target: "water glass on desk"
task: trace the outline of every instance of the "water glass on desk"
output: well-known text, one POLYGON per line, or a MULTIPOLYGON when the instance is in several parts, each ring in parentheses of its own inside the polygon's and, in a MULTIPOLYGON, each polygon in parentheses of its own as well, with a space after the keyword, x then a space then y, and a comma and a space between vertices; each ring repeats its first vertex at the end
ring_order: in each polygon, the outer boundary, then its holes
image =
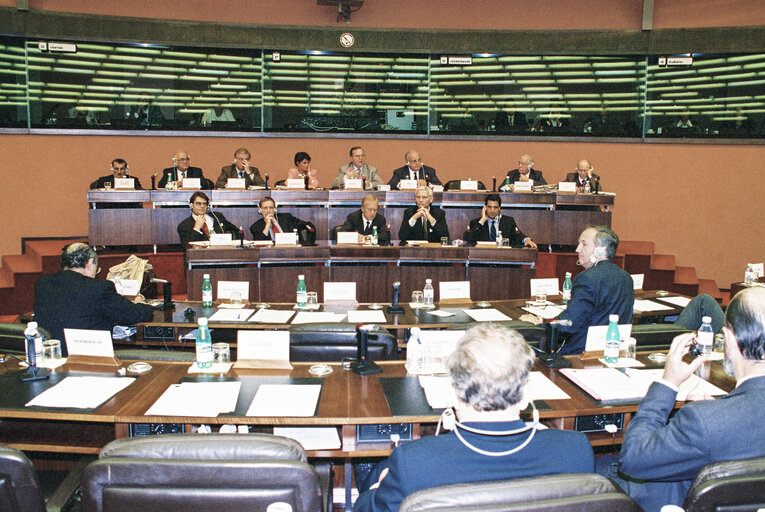
POLYGON ((226 343, 219 342, 212 345, 213 355, 213 363, 230 363, 230 344, 226 343))
POLYGON ((315 307, 318 303, 318 293, 313 291, 311 292, 307 292, 307 306, 311 307, 315 307))
POLYGON ((54 339, 44 340, 43 345, 42 357, 43 361, 57 360, 62 358, 61 345, 61 341, 54 339))
POLYGON ((419 290, 416 290, 412 292, 412 294, 411 303, 416 307, 420 307, 424 305, 424 299, 423 292, 419 290))

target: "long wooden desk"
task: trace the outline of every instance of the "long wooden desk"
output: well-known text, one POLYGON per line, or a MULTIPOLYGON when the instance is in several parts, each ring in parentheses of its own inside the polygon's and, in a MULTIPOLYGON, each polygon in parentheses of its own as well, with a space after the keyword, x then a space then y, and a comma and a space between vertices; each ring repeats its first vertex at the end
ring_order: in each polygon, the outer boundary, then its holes
MULTIPOLYGON (((189 215, 188 202, 193 190, 168 191, 164 190, 144 191, 93 190, 86 193, 89 206, 89 240, 92 245, 101 246, 179 244, 177 225, 189 215), (115 205, 128 206, 118 209, 98 207, 115 205), (133 207, 136 203, 143 208, 133 207)), ((601 194, 501 193, 504 214, 513 216, 523 232, 541 244, 576 245, 578 236, 587 224, 610 225, 614 196, 601 194)), ((258 219, 257 204, 262 197, 269 195, 275 199, 280 209, 314 224, 317 230, 317 240, 329 240, 332 227, 341 225, 348 214, 359 208, 362 197, 371 192, 331 190, 298 191, 280 190, 260 190, 244 191, 213 190, 204 192, 210 197, 214 211, 220 211, 231 222, 244 228, 245 236, 250 237, 249 226, 258 219)), ((434 204, 445 210, 451 239, 460 239, 470 220, 479 216, 487 192, 450 192, 434 193, 434 204)), ((384 215, 391 227, 392 238, 396 240, 405 208, 414 205, 414 193, 410 191, 373 192, 380 201, 380 214, 384 215)))

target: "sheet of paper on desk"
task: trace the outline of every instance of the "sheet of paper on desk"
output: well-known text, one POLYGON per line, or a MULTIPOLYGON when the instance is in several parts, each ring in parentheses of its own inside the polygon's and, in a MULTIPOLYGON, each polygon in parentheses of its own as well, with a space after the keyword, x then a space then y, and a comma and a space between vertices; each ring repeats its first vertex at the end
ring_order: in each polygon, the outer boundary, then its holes
POLYGON ((521 308, 523 310, 547 320, 555 318, 559 315, 565 310, 565 306, 553 305, 538 307, 540 306, 526 306, 521 308))
POLYGON ((596 399, 605 401, 614 400, 626 400, 639 399, 645 396, 647 389, 645 381, 640 379, 633 379, 619 370, 614 368, 580 369, 565 368, 558 371, 571 380, 579 387, 596 399))
POLYGON ((454 396, 451 386, 451 378, 448 376, 430 376, 422 375, 418 377, 419 383, 422 388, 430 407, 434 409, 444 409, 453 406, 454 396))
POLYGON ((36 396, 26 406, 34 406, 60 408, 71 408, 86 409, 95 408, 133 383, 137 379, 130 377, 105 377, 83 376, 71 376, 65 378, 57 384, 36 396))
POLYGON ((676 296, 671 297, 661 297, 660 299, 661 301, 670 303, 684 308, 690 303, 691 299, 686 297, 676 296))
POLYGON ((529 379, 527 385, 527 396, 532 400, 553 400, 568 399, 571 397, 561 389, 546 376, 542 372, 536 371, 532 371, 529 375, 529 379))
POLYGON ((192 416, 215 417, 222 413, 234 412, 242 382, 236 381, 226 381, 224 382, 185 382, 171 385, 150 408, 146 411, 145 415, 175 416, 192 416))
POLYGON ((488 321, 509 321, 512 319, 494 308, 486 308, 484 309, 463 309, 463 311, 475 321, 479 322, 488 321))
POLYGON ((456 314, 455 313, 440 309, 438 310, 432 310, 427 312, 428 314, 439 317, 448 317, 453 316, 456 314))
POLYGON ((293 325, 297 324, 312 323, 339 323, 344 319, 346 315, 341 313, 323 312, 309 312, 299 311, 292 322, 293 325))
POLYGON ((305 450, 318 450, 341 449, 341 443, 336 427, 274 427, 273 432, 274 435, 288 437, 296 440, 302 445, 305 450))
POLYGON ((217 375, 228 373, 233 363, 227 363, 213 362, 210 367, 204 368, 201 367, 196 363, 191 364, 188 370, 188 374, 219 374, 217 375))
POLYGON ((249 318, 248 322, 254 322, 276 324, 287 324, 295 312, 291 310, 279 310, 268 308, 260 308, 253 316, 249 318))
MULTIPOLYGON (((702 398, 705 396, 721 396, 726 394, 725 391, 694 374, 679 386, 677 397, 678 401, 686 401, 690 395, 693 398, 702 398)), ((664 369, 628 369, 626 371, 630 378, 641 381, 645 387, 646 394, 651 384, 663 376, 664 369)))
POLYGON ((246 414, 247 416, 270 417, 309 417, 315 414, 318 401, 322 386, 318 384, 283 384, 261 384, 246 414))
POLYGON ((230 322, 245 321, 256 311, 253 309, 242 309, 238 310, 226 309, 218 309, 214 314, 209 317, 208 321, 213 323, 218 322, 230 322))
POLYGON ((662 311, 673 310, 673 307, 658 303, 651 300, 645 299, 635 299, 633 309, 639 312, 662 311))
POLYGON ((348 318, 348 322, 356 324, 361 323, 385 323, 385 314, 380 310, 350 310, 347 312, 348 318))
POLYGON ((610 368, 636 368, 645 367, 645 364, 637 360, 638 359, 620 357, 617 363, 613 364, 606 363, 604 358, 600 358, 597 360, 604 365, 610 368))

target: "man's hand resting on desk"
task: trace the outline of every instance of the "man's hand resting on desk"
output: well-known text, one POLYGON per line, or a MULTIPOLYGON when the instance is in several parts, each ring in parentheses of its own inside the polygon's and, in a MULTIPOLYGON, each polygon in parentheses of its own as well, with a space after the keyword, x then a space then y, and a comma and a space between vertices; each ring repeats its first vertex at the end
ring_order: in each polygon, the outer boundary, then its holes
POLYGON ((691 346, 696 338, 696 333, 686 333, 675 337, 670 347, 668 352, 664 370, 663 379, 677 387, 689 378, 708 358, 702 356, 696 357, 690 364, 683 361, 683 357, 689 352, 691 346))

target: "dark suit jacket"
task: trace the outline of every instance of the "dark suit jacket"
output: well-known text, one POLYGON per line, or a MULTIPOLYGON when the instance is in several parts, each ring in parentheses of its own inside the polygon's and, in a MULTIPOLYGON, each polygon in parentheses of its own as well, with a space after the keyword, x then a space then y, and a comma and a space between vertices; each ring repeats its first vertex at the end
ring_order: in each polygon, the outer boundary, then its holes
MULTIPOLYGON (((290 232, 296 229, 300 229, 301 221, 288 212, 279 212, 274 215, 282 231, 283 232, 290 232)), ((265 220, 261 218, 250 226, 250 231, 254 240, 271 240, 270 234, 264 234, 263 231, 265 227, 265 220)))
MULTIPOLYGON (((423 231, 423 217, 419 218, 413 228, 409 224, 409 220, 419 209, 415 206, 406 209, 403 216, 399 232, 399 239, 402 243, 411 240, 422 240, 424 236, 423 231)), ((431 205, 429 209, 430 213, 436 220, 436 225, 428 225, 428 242, 435 243, 440 243, 442 237, 449 237, 448 227, 446 223, 444 211, 438 207, 431 205)))
MULTIPOLYGON (((100 177, 95 181, 90 184, 90 189, 101 189, 105 188, 105 184, 109 183, 113 189, 114 185, 114 174, 109 175, 100 177)), ((140 181, 137 177, 131 176, 125 176, 134 179, 135 189, 138 190, 142 190, 142 187, 140 181)))
POLYGON ((132 109, 130 113, 129 119, 134 119, 141 127, 156 126, 160 126, 164 121, 164 117, 159 107, 152 105, 148 105, 147 109, 140 110, 137 106, 132 109))
MULTIPOLYGON (((513 247, 523 247, 523 240, 527 237, 517 227, 513 217, 510 216, 500 215, 498 231, 501 231, 503 238, 509 238, 513 247)), ((479 222, 480 218, 470 220, 469 229, 469 242, 474 244, 479 241, 490 241, 489 230, 490 232, 490 223, 489 218, 482 226, 479 222)))
MULTIPOLYGON (((435 436, 427 436, 413 442, 402 444, 393 450, 389 458, 378 465, 360 488, 361 493, 354 507, 359 512, 397 511, 402 500, 411 493, 426 488, 448 484, 500 480, 568 472, 575 473, 588 473, 594 471, 594 459, 591 446, 586 436, 578 432, 548 429, 537 431, 527 446, 516 453, 500 457, 488 456, 476 453, 465 446, 453 432, 435 436), (390 470, 377 489, 367 490, 368 486, 376 481, 381 470, 386 467, 390 470)), ((528 439, 529 432, 506 436, 491 436, 471 433, 463 430, 460 434, 471 444, 486 451, 499 452, 510 450, 528 439)), ((469 426, 483 430, 505 431, 523 428, 523 422, 517 420, 510 422, 470 422, 469 426)))
MULTIPOLYGON (((578 172, 573 172, 567 174, 565 181, 568 182, 572 182, 577 183, 577 187, 582 188, 579 183, 578 172)), ((595 180, 600 180, 600 176, 594 173, 593 172, 592 178, 589 179, 590 183, 590 187, 593 192, 595 189, 595 180)), ((601 180, 598 185, 600 190, 602 190, 602 182, 601 180)))
MULTIPOLYGON (((340 231, 356 231, 357 233, 364 234, 364 222, 361 210, 357 210, 348 215, 345 223, 341 226, 340 231)), ((372 225, 377 228, 379 245, 390 245, 390 234, 387 228, 386 219, 378 213, 372 221, 372 225)))
POLYGON ((572 295, 566 310, 561 313, 557 318, 571 320, 572 326, 558 326, 559 331, 574 333, 559 352, 563 354, 579 354, 584 351, 589 326, 608 325, 609 314, 618 314, 620 324, 632 323, 634 299, 633 281, 630 274, 606 259, 576 275, 573 280, 572 295))
POLYGON ((687 403, 666 423, 674 408, 676 395, 675 391, 660 383, 653 383, 627 429, 620 456, 620 470, 631 477, 650 481, 640 486, 629 486, 630 493, 646 511, 658 509, 659 503, 681 505, 693 479, 703 466, 715 462, 765 456, 765 444, 762 439, 763 429, 762 412, 765 408, 765 376, 748 378, 727 395, 715 400, 704 400, 687 403))
MULTIPOLYGON (((177 229, 180 239, 182 245, 185 251, 188 242, 195 241, 204 241, 210 239, 203 232, 199 232, 193 229, 195 222, 194 216, 189 216, 178 225, 177 229)), ((214 232, 219 234, 226 233, 231 233, 236 238, 239 232, 239 228, 231 223, 220 213, 216 211, 212 214, 207 215, 213 219, 213 226, 214 232)))
MULTIPOLYGON (((535 185, 543 185, 547 184, 547 183, 543 176, 541 170, 537 170, 532 168, 529 173, 529 179, 533 180, 535 185)), ((520 173, 518 169, 508 171, 507 175, 510 179, 510 183, 513 184, 517 181, 520 181, 520 173)))
MULTIPOLYGON (((418 179, 424 179, 428 184, 443 185, 436 174, 436 170, 434 168, 424 165, 422 165, 418 173, 418 179)), ((393 175, 391 179, 388 183, 391 187, 391 189, 398 189, 399 183, 402 179, 409 179, 409 169, 407 165, 405 165, 393 171, 393 175)))
MULTIPOLYGON (((200 178, 201 189, 209 189, 213 188, 212 182, 204 177, 202 169, 197 167, 190 166, 186 172, 186 178, 200 178)), ((176 181, 177 175, 177 170, 173 167, 163 169, 161 178, 157 186, 157 187, 161 189, 166 187, 168 181, 176 181)))
POLYGON ((511 120, 511 115, 503 111, 498 111, 495 117, 495 128, 497 132, 508 131, 528 131, 529 129, 527 118, 522 112, 516 112, 513 114, 511 120))
MULTIPOLYGON (((239 176, 234 164, 225 166, 221 169, 221 173, 217 179, 215 185, 216 188, 225 188, 229 178, 238 178, 239 176)), ((248 188, 251 186, 265 186, 265 179, 262 177, 258 168, 251 166, 250 169, 253 173, 253 177, 250 178, 249 174, 245 173, 245 187, 248 188)))
POLYGON ((41 276, 35 285, 34 317, 38 324, 49 332, 53 338, 61 341, 63 355, 67 354, 64 332, 64 328, 107 330, 111 331, 115 324, 130 325, 140 322, 148 321, 152 315, 152 308, 146 304, 134 303, 117 293, 114 283, 108 280, 91 278, 70 270, 62 270, 54 274, 41 276))

